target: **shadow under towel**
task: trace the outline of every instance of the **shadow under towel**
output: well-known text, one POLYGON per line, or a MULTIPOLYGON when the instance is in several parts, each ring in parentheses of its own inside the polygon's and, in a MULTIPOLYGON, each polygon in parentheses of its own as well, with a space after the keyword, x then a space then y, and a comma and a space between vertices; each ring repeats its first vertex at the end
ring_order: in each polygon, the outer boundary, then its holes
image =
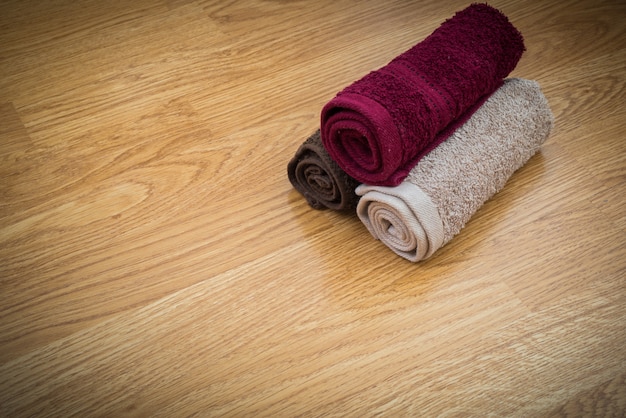
POLYGON ((412 169, 405 180, 397 187, 361 185, 355 191, 362 196, 357 207, 358 216, 373 236, 378 239, 399 255, 411 261, 417 261, 427 258, 458 234, 471 217, 489 198, 502 189, 511 175, 536 153, 551 131, 554 121, 548 104, 537 82, 521 79, 508 79, 474 114, 467 122, 453 133, 451 137, 428 154, 412 169))
POLYGON ((502 80, 515 68, 525 49, 522 35, 501 12, 485 4, 473 4, 442 23, 431 35, 378 70, 371 72, 344 89, 323 108, 321 114, 321 133, 323 143, 330 155, 347 174, 361 182, 376 185, 394 186, 400 183, 419 159, 443 141, 474 112, 486 98, 502 84, 502 80))
POLYGON ((344 172, 330 157, 322 144, 319 130, 312 134, 299 148, 288 164, 288 177, 294 188, 304 196, 311 207, 318 209, 350 210, 355 208, 359 198, 354 191, 359 183, 344 172))

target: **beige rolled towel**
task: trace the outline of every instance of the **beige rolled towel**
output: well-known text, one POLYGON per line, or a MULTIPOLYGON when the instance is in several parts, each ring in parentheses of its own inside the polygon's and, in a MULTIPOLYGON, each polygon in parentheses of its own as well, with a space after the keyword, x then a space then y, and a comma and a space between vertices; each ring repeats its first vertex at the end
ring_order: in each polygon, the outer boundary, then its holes
POLYGON ((364 184, 357 187, 356 192, 361 198, 357 207, 358 216, 373 236, 381 241, 400 256, 415 262, 427 258, 458 234, 471 217, 489 198, 502 189, 511 175, 534 155, 551 131, 554 120, 548 104, 537 82, 528 80, 512 78, 507 80, 473 115, 466 123, 459 128, 445 141, 423 158, 410 172, 406 179, 396 187, 371 186, 364 184))

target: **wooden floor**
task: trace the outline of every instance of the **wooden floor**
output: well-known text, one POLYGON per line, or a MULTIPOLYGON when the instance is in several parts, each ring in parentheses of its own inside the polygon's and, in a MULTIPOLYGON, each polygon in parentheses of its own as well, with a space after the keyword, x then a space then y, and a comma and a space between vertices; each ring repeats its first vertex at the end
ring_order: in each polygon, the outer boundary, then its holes
POLYGON ((576 416, 623 417, 626 411, 626 4, 622 1, 493 1, 525 35, 527 51, 512 75, 539 81, 556 117, 555 129, 541 151, 511 178, 505 189, 480 209, 461 233, 426 262, 412 264, 400 258, 369 235, 356 216, 312 210, 287 181, 286 165, 301 142, 318 127, 321 107, 346 85, 382 65, 431 33, 441 22, 470 3, 458 0, 394 1, 187 1, 20 0, 0 2, 0 417, 247 416, 291 417, 576 416))

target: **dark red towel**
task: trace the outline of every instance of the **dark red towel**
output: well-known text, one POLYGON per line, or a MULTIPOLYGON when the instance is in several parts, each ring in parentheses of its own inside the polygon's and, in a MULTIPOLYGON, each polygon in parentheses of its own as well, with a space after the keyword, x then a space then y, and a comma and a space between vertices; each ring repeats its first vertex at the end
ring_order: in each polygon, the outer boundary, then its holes
POLYGON ((346 173, 361 182, 373 185, 394 186, 399 184, 422 157, 444 140, 473 113, 485 99, 501 85, 503 80, 515 67, 525 49, 522 36, 503 13, 485 4, 472 4, 446 21, 424 40, 394 59, 386 66, 365 76, 344 89, 323 108, 321 115, 321 133, 323 143, 329 154, 346 173))

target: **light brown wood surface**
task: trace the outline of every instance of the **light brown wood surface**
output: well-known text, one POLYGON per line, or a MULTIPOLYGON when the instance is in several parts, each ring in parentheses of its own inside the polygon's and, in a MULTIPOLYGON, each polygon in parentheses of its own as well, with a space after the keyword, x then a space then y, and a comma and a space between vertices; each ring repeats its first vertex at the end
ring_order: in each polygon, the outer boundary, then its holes
POLYGON ((286 178, 286 165, 301 142, 319 125, 319 110, 338 91, 426 37, 444 20, 470 3, 461 1, 168 1, 21 1, 0 2, 0 416, 47 416, 272 416, 413 416, 580 416, 623 417, 626 413, 626 109, 626 4, 622 1, 493 1, 525 35, 527 51, 512 75, 539 81, 553 110, 557 125, 543 148, 472 219, 462 232, 426 262, 410 264, 373 239, 356 216, 310 209, 286 178))

